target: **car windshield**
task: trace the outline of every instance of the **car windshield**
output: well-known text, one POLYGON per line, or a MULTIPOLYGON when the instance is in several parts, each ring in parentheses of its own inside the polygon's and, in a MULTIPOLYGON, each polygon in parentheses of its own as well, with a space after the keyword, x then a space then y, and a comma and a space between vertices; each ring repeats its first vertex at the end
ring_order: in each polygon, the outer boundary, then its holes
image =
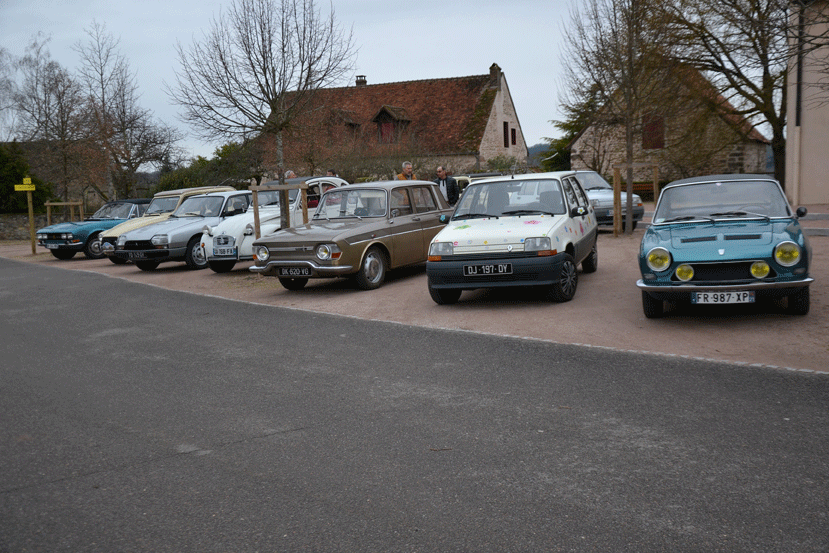
POLYGON ((585 172, 577 172, 576 175, 577 180, 582 184, 582 188, 586 190, 605 189, 612 190, 612 186, 602 177, 598 173, 591 171, 585 172))
MULTIPOLYGON (((257 196, 258 207, 271 206, 279 206, 280 202, 280 191, 276 190, 269 190, 267 191, 259 192, 257 196)), ((289 195, 289 202, 292 204, 299 194, 299 189, 292 189, 288 191, 289 195)))
POLYGON ((176 207, 179 200, 179 196, 174 196, 170 197, 161 197, 153 198, 147 208, 145 215, 159 214, 172 212, 176 207))
POLYGON ((653 219, 653 223, 664 223, 702 219, 707 220, 739 218, 790 217, 791 213, 786 200, 776 182, 767 180, 739 180, 682 185, 666 188, 661 195, 653 219))
POLYGON ((91 217, 94 219, 125 219, 129 217, 133 204, 129 203, 111 203, 103 206, 91 217))
POLYGON ((194 196, 185 200, 177 210, 173 213, 173 217, 192 217, 196 216, 207 217, 220 216, 222 207, 225 198, 222 196, 194 196))
POLYGON ((314 219, 323 218, 329 219, 355 217, 386 217, 387 201, 386 191, 381 189, 356 189, 344 187, 330 190, 323 195, 314 214, 314 219))
POLYGON ((566 210, 560 182, 555 179, 541 179, 537 180, 511 180, 483 183, 472 183, 466 189, 452 219, 464 219, 480 217, 495 217, 532 214, 565 214, 566 210))

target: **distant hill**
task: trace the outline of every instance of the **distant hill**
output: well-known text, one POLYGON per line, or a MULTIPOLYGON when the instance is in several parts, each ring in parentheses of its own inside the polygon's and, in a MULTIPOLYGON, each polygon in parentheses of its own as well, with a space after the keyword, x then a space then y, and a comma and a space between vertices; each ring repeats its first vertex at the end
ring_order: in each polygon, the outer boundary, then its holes
POLYGON ((540 154, 542 154, 548 150, 550 146, 546 143, 540 143, 532 146, 528 147, 528 154, 529 152, 528 162, 529 166, 538 166, 540 163, 540 154))

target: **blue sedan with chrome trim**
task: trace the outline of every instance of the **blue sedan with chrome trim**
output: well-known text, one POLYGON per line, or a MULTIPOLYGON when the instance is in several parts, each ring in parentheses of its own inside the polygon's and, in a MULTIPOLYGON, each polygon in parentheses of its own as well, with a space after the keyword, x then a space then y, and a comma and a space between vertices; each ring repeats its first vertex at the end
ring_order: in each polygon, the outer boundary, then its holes
POLYGON ((688 302, 705 305, 754 303, 762 298, 785 298, 787 312, 797 315, 807 315, 810 305, 809 285, 814 281, 809 276, 811 249, 798 221, 807 211, 801 207, 794 213, 778 181, 764 175, 733 174, 696 177, 672 182, 663 189, 653 215, 652 225, 646 231, 640 246, 639 262, 642 279, 636 281, 642 295, 643 312, 647 318, 663 317, 667 302, 688 302))

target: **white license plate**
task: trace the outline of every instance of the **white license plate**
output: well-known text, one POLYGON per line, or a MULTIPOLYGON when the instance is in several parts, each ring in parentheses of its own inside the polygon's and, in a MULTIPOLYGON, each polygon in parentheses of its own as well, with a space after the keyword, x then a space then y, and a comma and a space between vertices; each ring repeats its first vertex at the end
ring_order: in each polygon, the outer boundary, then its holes
POLYGON ((311 272, 309 268, 303 267, 283 267, 279 269, 279 275, 282 276, 295 277, 310 276, 311 272))
POLYGON ((493 275, 512 274, 512 267, 511 263, 502 263, 500 264, 464 265, 463 270, 464 276, 484 276, 493 275))
POLYGON ((730 304, 751 303, 755 303, 755 293, 752 291, 733 291, 729 292, 697 292, 692 294, 691 298, 693 304, 730 304))
POLYGON ((213 256, 231 256, 236 257, 236 247, 213 247, 213 256))
POLYGON ((48 249, 58 249, 60 245, 56 244, 50 243, 45 243, 44 246, 48 249))
POLYGON ((129 252, 128 253, 128 257, 131 259, 143 259, 146 257, 145 256, 144 252, 142 252, 138 251, 138 252, 131 251, 129 252))

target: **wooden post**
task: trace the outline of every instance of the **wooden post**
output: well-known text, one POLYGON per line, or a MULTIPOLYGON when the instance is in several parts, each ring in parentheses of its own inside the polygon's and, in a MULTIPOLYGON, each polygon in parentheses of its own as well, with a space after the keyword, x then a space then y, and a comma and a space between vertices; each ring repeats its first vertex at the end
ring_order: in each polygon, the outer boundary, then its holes
POLYGON ((29 218, 29 225, 32 255, 36 255, 36 240, 34 223, 33 202, 33 196, 31 191, 27 191, 28 210, 29 218))
POLYGON ((282 214, 287 216, 282 218, 282 228, 286 228, 290 226, 290 206, 288 200, 288 190, 299 189, 302 195, 301 199, 303 203, 303 212, 304 222, 308 223, 307 214, 307 191, 308 187, 307 183, 303 182, 298 184, 272 185, 257 185, 248 187, 253 192, 254 210, 254 220, 255 236, 257 240, 261 235, 260 222, 258 208, 258 198, 257 193, 260 191, 276 190, 280 192, 280 210, 282 214))
POLYGON ((621 228, 621 175, 619 166, 614 166, 614 181, 613 185, 614 203, 613 229, 614 237, 618 237, 620 233, 621 228))
POLYGON ((654 195, 653 199, 654 203, 658 200, 659 193, 658 176, 659 170, 657 165, 653 165, 653 189, 654 195))

